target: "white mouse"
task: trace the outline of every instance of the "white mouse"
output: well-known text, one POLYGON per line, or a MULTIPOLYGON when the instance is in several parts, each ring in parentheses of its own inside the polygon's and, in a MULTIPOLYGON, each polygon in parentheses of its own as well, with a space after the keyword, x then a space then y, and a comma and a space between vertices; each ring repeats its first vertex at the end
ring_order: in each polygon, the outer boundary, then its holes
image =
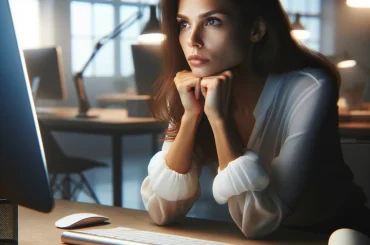
POLYGON ((55 222, 56 227, 61 228, 73 228, 83 226, 94 225, 99 224, 110 220, 106 217, 101 215, 90 213, 74 213, 76 214, 69 215, 62 218, 55 222))
POLYGON ((329 240, 328 245, 369 245, 370 243, 370 237, 367 236, 355 230, 346 228, 342 228, 333 232, 330 236, 329 240))

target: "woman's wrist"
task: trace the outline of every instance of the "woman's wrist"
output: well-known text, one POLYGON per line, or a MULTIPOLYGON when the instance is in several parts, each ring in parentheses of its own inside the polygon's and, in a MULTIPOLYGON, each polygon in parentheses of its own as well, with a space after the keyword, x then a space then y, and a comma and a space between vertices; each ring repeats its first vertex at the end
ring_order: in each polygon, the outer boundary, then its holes
POLYGON ((208 117, 208 120, 212 129, 223 128, 224 128, 228 125, 226 125, 226 120, 221 117, 217 117, 211 118, 208 117))
POLYGON ((197 126, 201 118, 202 114, 200 113, 195 113, 185 112, 182 117, 181 119, 181 123, 189 124, 190 122, 190 124, 195 123, 196 125, 197 126))
POLYGON ((218 118, 209 122, 215 137, 216 145, 218 154, 220 171, 227 167, 230 162, 234 160, 243 155, 243 145, 239 136, 237 133, 233 124, 230 120, 226 120, 222 118, 218 118))

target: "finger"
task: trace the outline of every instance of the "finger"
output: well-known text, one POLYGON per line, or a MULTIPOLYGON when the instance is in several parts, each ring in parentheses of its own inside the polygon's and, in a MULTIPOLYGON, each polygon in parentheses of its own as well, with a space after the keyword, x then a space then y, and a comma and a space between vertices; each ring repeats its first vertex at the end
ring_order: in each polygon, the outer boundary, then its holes
POLYGON ((205 86, 201 86, 201 92, 204 98, 206 98, 207 94, 207 87, 205 86))
POLYGON ((196 84, 198 83, 200 79, 196 78, 186 78, 188 79, 184 79, 182 80, 176 79, 176 81, 175 83, 178 88, 183 89, 189 90, 193 88, 195 88, 196 84))
POLYGON ((184 71, 177 72, 174 80, 180 81, 192 78, 198 78, 192 74, 192 72, 186 70, 182 70, 184 71))
POLYGON ((200 84, 200 78, 196 86, 195 87, 195 96, 196 100, 199 100, 201 91, 200 84))
POLYGON ((206 79, 202 79, 200 82, 200 84, 201 92, 204 98, 206 98, 208 87, 207 88, 208 84, 208 80, 205 78, 206 79))
POLYGON ((227 70, 225 71, 221 74, 228 77, 228 79, 232 79, 233 77, 233 72, 229 70, 227 70))
POLYGON ((218 88, 223 89, 219 87, 222 85, 223 81, 226 78, 222 78, 219 76, 209 76, 211 77, 206 77, 201 80, 201 90, 204 97, 206 98, 207 94, 210 89, 216 89, 218 88))
POLYGON ((192 78, 192 79, 187 80, 183 82, 180 86, 185 88, 186 91, 193 91, 195 94, 196 90, 195 92, 198 82, 199 84, 200 79, 196 79, 192 78))

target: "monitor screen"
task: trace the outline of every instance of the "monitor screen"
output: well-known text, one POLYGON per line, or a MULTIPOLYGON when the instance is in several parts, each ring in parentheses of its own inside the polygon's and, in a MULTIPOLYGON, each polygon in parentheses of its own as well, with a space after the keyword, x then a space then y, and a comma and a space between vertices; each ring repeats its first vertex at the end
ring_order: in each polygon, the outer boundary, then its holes
POLYGON ((150 94, 151 89, 155 82, 158 78, 161 71, 162 64, 161 45, 147 45, 141 44, 139 45, 132 45, 132 52, 134 64, 135 72, 135 79, 137 94, 142 95, 146 95, 150 94))
POLYGON ((23 50, 25 62, 27 69, 28 77, 31 84, 32 92, 36 99, 61 100, 66 100, 66 91, 63 67, 62 52, 61 47, 57 46, 53 47, 34 49, 27 49, 23 50))
POLYGON ((53 206, 53 199, 50 188, 43 148, 30 86, 25 70, 23 54, 18 46, 8 0, 0 0, 0 31, 1 35, 0 44, 0 153, 0 199, 5 199, 9 200, 13 203, 43 212, 50 212, 53 206))

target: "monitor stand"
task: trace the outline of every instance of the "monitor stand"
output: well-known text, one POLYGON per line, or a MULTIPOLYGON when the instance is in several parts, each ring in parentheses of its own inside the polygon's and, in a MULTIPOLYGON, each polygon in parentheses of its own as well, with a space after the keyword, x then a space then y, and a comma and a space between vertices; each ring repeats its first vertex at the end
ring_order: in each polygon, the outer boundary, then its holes
POLYGON ((90 115, 86 112, 87 113, 83 112, 78 113, 75 117, 78 118, 84 119, 83 118, 87 119, 98 118, 98 115, 90 115))
POLYGON ((10 202, 9 200, 5 199, 0 199, 0 244, 3 245, 17 245, 18 243, 18 207, 17 205, 10 202))

